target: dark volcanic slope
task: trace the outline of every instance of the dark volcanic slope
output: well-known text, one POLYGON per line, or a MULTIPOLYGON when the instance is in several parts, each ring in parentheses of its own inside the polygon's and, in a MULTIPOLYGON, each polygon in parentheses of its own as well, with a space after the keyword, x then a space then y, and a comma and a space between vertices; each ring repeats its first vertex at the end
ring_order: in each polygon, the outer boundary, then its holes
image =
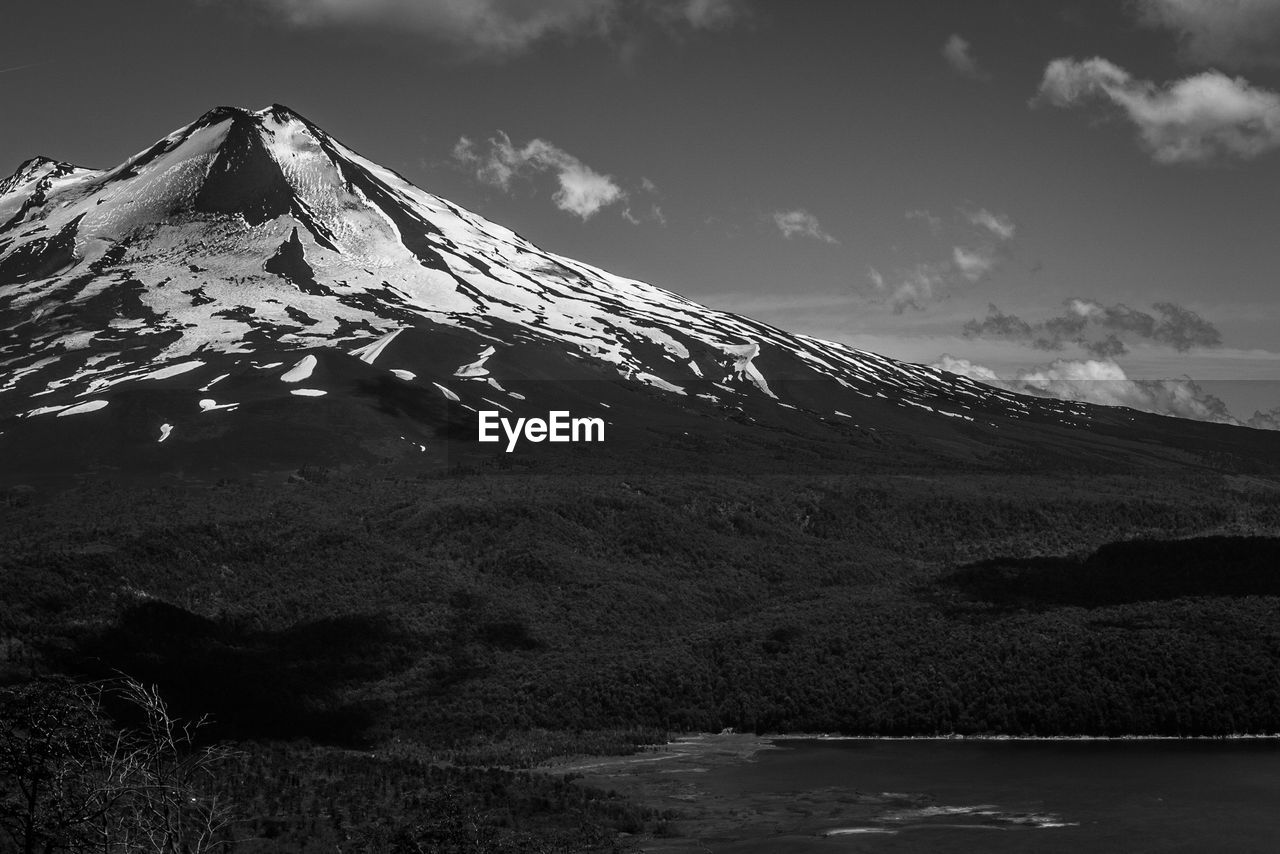
POLYGON ((642 445, 656 435, 740 437, 770 431, 780 445, 802 440, 874 458, 888 448, 926 463, 1009 466, 1056 459, 1111 466, 1121 461, 1274 464, 1280 443, 1274 435, 1008 393, 958 376, 780 330, 547 252, 366 160, 290 110, 277 106, 257 112, 219 107, 113 169, 100 172, 35 158, 0 185, 0 449, 16 474, 106 466, 130 470, 289 468, 307 461, 431 460, 468 446, 477 409, 533 416, 557 407, 608 420, 611 436, 642 445))

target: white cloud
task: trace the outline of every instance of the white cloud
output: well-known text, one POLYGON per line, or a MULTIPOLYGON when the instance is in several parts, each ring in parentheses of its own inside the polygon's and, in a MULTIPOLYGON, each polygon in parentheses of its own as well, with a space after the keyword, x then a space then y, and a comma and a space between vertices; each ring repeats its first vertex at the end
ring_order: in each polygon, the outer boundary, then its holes
POLYGON ((489 139, 483 151, 467 137, 460 138, 453 150, 454 159, 474 170, 478 180, 507 191, 515 178, 543 172, 554 172, 560 186, 551 199, 558 208, 586 220, 604 208, 626 199, 628 195, 610 176, 597 172, 569 153, 542 139, 535 139, 517 148, 505 133, 499 132, 497 137, 489 139))
POLYGON ((908 220, 916 220, 925 223, 932 232, 939 232, 943 224, 942 218, 927 210, 921 209, 914 209, 906 211, 905 216, 908 220))
POLYGON ((647 222, 652 222, 662 226, 667 225, 667 219, 661 207, 656 204, 651 204, 647 211, 642 208, 633 210, 631 206, 624 208, 621 213, 622 218, 632 225, 640 225, 647 222))
POLYGON ((1050 398, 1079 401, 1110 406, 1123 406, 1147 412, 1218 423, 1239 424, 1220 399, 1203 391, 1197 383, 1188 377, 1153 380, 1131 380, 1120 365, 1110 360, 1057 360, 1049 364, 1018 372, 1012 379, 1001 378, 989 368, 944 353, 931 366, 1016 392, 1050 398))
POLYGON ((925 305, 942 298, 949 289, 952 271, 951 265, 947 263, 921 263, 903 272, 895 284, 891 284, 877 269, 869 268, 868 278, 879 296, 887 300, 892 306, 895 313, 900 314, 909 308, 919 311, 924 309, 925 305))
POLYGON ((1280 94, 1252 86, 1241 78, 1232 78, 1216 71, 1208 71, 1162 86, 1134 78, 1125 70, 1104 59, 1095 57, 1087 60, 1055 59, 1046 68, 1037 100, 1061 107, 1073 107, 1103 99, 1120 108, 1138 130, 1141 143, 1161 163, 1203 162, 1226 157, 1251 159, 1280 146, 1280 94))
POLYGON ((602 208, 613 203, 623 197, 623 192, 609 177, 595 172, 581 163, 561 168, 558 177, 560 188, 552 199, 560 209, 574 214, 586 220, 602 208))
POLYGON ((965 212, 965 216, 970 224, 984 229, 1000 240, 1005 241, 1012 240, 1016 234, 1016 225, 1008 216, 994 213, 985 209, 965 212))
POLYGON ((1050 365, 1021 373, 1018 379, 1025 389, 1047 397, 1081 400, 1108 405, 1125 406, 1146 411, 1206 421, 1235 423, 1220 400, 1204 393, 1190 378, 1154 380, 1130 380, 1119 365, 1109 360, 1057 360, 1050 365))
POLYGON ((1280 407, 1265 411, 1256 411, 1245 423, 1247 426, 1260 429, 1280 431, 1280 407))
POLYGON ((746 0, 516 0, 254 0, 292 25, 311 27, 356 25, 417 32, 437 42, 450 44, 473 56, 502 57, 521 53, 540 41, 557 36, 585 36, 608 37, 635 27, 647 19, 673 28, 708 29, 730 25, 744 14, 746 0))
POLYGON ((773 222, 785 238, 790 239, 798 237, 808 238, 830 243, 839 243, 834 237, 824 230, 816 216, 803 209, 786 210, 775 211, 772 215, 773 222))
POLYGON ((1004 383, 995 372, 988 368, 965 359, 943 353, 930 367, 967 377, 974 380, 998 387, 1004 387, 1004 383))
POLYGON ((1254 66, 1280 67, 1280 4, 1273 0, 1140 0, 1134 7, 1139 14, 1139 20, 1147 25, 1171 30, 1179 36, 1185 57, 1197 63, 1234 68, 1254 66))
POLYGON ((975 79, 985 79, 987 75, 980 69, 972 53, 971 43, 961 35, 954 33, 949 36, 940 53, 952 69, 961 75, 975 79))
POLYGON ((1016 236, 1016 226, 1009 217, 981 208, 972 211, 957 208, 948 214, 947 221, 925 209, 907 210, 906 219, 924 223, 939 241, 939 255, 932 260, 898 268, 888 277, 872 267, 867 277, 877 297, 890 303, 896 313, 901 314, 907 309, 923 311, 928 304, 948 298, 954 290, 982 281, 996 272, 1007 258, 1008 244, 1016 236), (950 243, 949 253, 945 248, 950 243))
POLYGON ((953 250, 952 260, 955 267, 964 278, 971 282, 976 282, 984 278, 994 270, 997 264, 997 260, 993 253, 978 249, 973 249, 956 246, 953 250))
POLYGON ((734 23, 745 14, 745 8, 741 0, 679 0, 672 2, 661 0, 650 0, 649 4, 659 16, 675 22, 680 22, 697 29, 715 29, 734 23))

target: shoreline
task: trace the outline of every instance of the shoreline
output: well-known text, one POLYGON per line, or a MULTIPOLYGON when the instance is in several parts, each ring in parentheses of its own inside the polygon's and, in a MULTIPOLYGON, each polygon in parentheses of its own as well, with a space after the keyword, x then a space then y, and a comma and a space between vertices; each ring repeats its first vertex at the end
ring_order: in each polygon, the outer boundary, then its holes
POLYGON ((715 755, 721 760, 747 761, 757 752, 778 747, 787 742, 917 742, 1018 743, 1199 742, 1253 742, 1280 741, 1280 734, 1235 734, 1212 736, 1133 735, 1109 736, 1079 735, 1045 736, 1011 735, 972 735, 958 734, 903 736, 849 735, 823 733, 776 733, 764 734, 729 732, 693 732, 678 734, 666 742, 642 746, 633 753, 610 756, 585 755, 558 757, 528 770, 554 770, 581 772, 658 762, 668 759, 689 759, 715 755))
POLYGON ((1186 736, 1170 735, 1127 735, 1111 736, 1077 735, 1041 736, 1019 735, 977 735, 955 734, 900 736, 785 733, 760 735, 759 738, 770 741, 960 741, 983 742, 995 741, 1044 742, 1069 741, 1085 742, 1136 741, 1255 741, 1280 740, 1280 733, 1263 734, 1191 735, 1186 736))
MULTIPOLYGON (((665 816, 663 830, 638 837, 637 850, 651 854, 686 854, 709 850, 711 844, 728 848, 754 840, 784 841, 896 833, 921 828, 936 828, 943 810, 966 810, 965 816, 987 815, 964 801, 937 801, 927 785, 904 791, 824 785, 793 792, 794 783, 780 782, 776 790, 758 785, 734 786, 731 769, 761 760, 763 752, 833 742, 1009 743, 1014 742, 1216 743, 1220 746, 1277 742, 1279 734, 1235 734, 1224 736, 1068 736, 1046 737, 993 735, 973 736, 850 736, 819 733, 702 733, 679 734, 664 744, 652 745, 633 755, 607 757, 585 757, 532 769, 543 773, 576 775, 585 786, 618 792, 629 801, 665 816), (919 821, 904 821, 903 816, 919 816, 919 821)), ((1028 818, 1036 818, 1035 828, 1075 827, 1079 820, 1058 810, 1016 804, 981 808, 1001 815, 997 825, 982 824, 983 828, 1003 830, 1027 825, 1028 818)), ((959 827, 966 830, 980 826, 967 822, 959 827)))

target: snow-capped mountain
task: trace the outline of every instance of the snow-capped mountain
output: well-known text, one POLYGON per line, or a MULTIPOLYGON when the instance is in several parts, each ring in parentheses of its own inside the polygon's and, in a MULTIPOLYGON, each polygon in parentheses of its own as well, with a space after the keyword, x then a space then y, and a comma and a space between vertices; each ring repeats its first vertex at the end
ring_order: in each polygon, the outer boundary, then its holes
POLYGON ((1137 413, 1015 395, 959 376, 777 329, 542 250, 510 231, 433 195, 356 153, 293 111, 277 105, 258 111, 217 107, 110 170, 93 170, 36 157, 0 184, 0 453, 35 455, 43 466, 74 446, 84 462, 108 460, 128 447, 160 466, 175 444, 199 447, 216 457, 222 447, 255 445, 258 460, 306 457, 309 447, 360 449, 373 454, 424 452, 442 424, 483 408, 542 415, 552 403, 632 429, 658 411, 761 423, 801 423, 854 437, 896 433, 929 435, 939 443, 997 446, 1017 423, 1083 434, 1134 423, 1169 422, 1137 413))

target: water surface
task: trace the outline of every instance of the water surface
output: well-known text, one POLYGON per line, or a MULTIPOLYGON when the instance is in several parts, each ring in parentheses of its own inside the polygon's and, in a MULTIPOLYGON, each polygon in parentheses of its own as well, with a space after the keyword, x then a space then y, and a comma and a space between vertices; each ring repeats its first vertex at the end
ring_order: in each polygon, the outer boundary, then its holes
POLYGON ((691 820, 677 826, 685 838, 645 843, 645 851, 709 851, 717 854, 839 852, 1071 852, 1280 852, 1280 741, 1243 739, 1214 741, 1139 740, 1117 741, 780 740, 745 761, 650 763, 628 789, 663 807, 681 805, 691 820))

